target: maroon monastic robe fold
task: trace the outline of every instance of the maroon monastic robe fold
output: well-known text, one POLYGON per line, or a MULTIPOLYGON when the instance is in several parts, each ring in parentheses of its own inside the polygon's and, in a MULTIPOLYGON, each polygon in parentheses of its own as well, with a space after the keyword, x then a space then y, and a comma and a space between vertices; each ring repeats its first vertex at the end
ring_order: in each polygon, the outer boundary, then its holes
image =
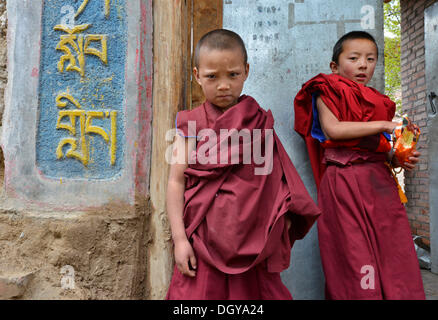
MULTIPOLYGON (((278 273, 289 266, 291 248, 295 240, 303 238, 321 212, 309 195, 297 172, 273 129, 274 120, 270 111, 266 112, 250 96, 242 96, 237 104, 224 112, 207 102, 191 111, 179 112, 177 116, 177 127, 187 137, 198 136, 197 151, 189 156, 189 165, 185 172, 186 184, 184 210, 184 221, 187 235, 192 243, 197 259, 202 261, 195 279, 190 279, 179 274, 172 281, 169 292, 175 292, 175 287, 184 287, 181 280, 190 284, 184 288, 199 288, 199 282, 209 282, 211 287, 211 279, 223 279, 231 277, 249 288, 254 285, 254 281, 271 281, 271 284, 260 284, 261 287, 271 287, 272 292, 283 290, 283 294, 249 296, 253 298, 284 298, 286 289, 282 284, 278 273), (220 156, 225 140, 221 135, 221 129, 235 129, 239 134, 245 131, 250 133, 251 141, 241 138, 237 149, 228 144, 229 161, 237 151, 239 163, 226 162, 220 161, 220 156), (255 174, 255 169, 269 168, 269 164, 259 162, 254 156, 255 143, 261 146, 261 153, 269 163, 269 153, 272 157, 272 171, 268 170, 265 174, 255 174), (217 164, 194 161, 208 145, 208 155, 217 151, 217 164), (290 216, 292 223, 288 233, 285 223, 285 214, 290 216), (196 133, 189 132, 190 121, 196 121, 196 133), (249 146, 251 161, 243 162, 249 146), (272 144, 265 144, 265 139, 271 139, 272 144), (253 136, 257 129, 261 134, 253 136), (277 285, 285 288, 274 289, 277 285), (212 276, 205 277, 206 272, 212 276)), ((222 299, 231 297, 247 299, 249 295, 238 294, 239 290, 234 285, 234 294, 217 293, 213 295, 197 295, 196 298, 222 297, 222 299)), ((167 298, 178 299, 178 294, 170 293, 167 298)), ((221 283, 217 283, 217 289, 228 287, 221 283)), ((206 288, 200 285, 206 292, 211 289, 206 288)))
POLYGON ((355 121, 392 120, 394 113, 393 103, 389 103, 388 98, 374 90, 336 75, 319 75, 305 84, 295 99, 295 128, 306 140, 318 187, 318 202, 322 212, 318 222, 318 234, 321 257, 326 281, 326 299, 424 299, 425 297, 419 265, 414 248, 410 228, 405 209, 400 200, 395 182, 385 164, 386 154, 382 152, 359 150, 355 150, 347 145, 325 148, 309 134, 312 123, 312 93, 318 92, 324 102, 340 121, 355 121))
MULTIPOLYGON (((373 137, 340 141, 327 141, 321 144, 311 136, 311 132, 313 121, 312 94, 316 92, 339 121, 357 121, 363 122, 380 120, 391 121, 395 113, 395 103, 386 96, 382 94, 373 88, 365 86, 335 74, 319 74, 306 82, 296 96, 294 101, 295 119, 294 129, 303 137, 306 143, 316 183, 318 187, 325 168, 322 161, 323 155, 323 148, 344 147, 348 147, 356 149, 371 149, 366 145, 374 144, 373 137)), ((377 136, 377 143, 374 150, 384 149, 382 150, 388 153, 390 146, 388 142, 384 147, 378 144, 385 138, 377 136)))

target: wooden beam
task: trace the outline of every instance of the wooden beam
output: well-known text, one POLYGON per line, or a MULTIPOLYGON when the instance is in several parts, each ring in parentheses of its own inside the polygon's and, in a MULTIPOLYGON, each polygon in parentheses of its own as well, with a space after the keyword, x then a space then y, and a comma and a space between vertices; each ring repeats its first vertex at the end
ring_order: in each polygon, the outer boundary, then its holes
POLYGON ((190 14, 190 6, 191 0, 182 0, 162 1, 154 1, 154 64, 153 87, 153 129, 150 183, 150 193, 152 208, 150 219, 151 241, 148 254, 148 270, 149 292, 148 299, 164 299, 172 273, 174 263, 170 230, 167 217, 166 204, 166 192, 169 169, 169 165, 165 160, 165 153, 170 144, 166 139, 166 133, 173 128, 176 114, 179 110, 184 109, 187 99, 188 84, 187 75, 187 65, 190 59, 187 49, 189 40, 188 21, 190 14))
POLYGON ((153 108, 152 150, 150 172, 150 194, 152 209, 150 219, 151 243, 148 249, 148 299, 164 299, 172 273, 174 263, 170 229, 167 218, 166 203, 166 194, 169 165, 165 160, 166 149, 171 145, 166 139, 166 133, 173 128, 176 114, 180 110, 189 109, 202 103, 204 99, 201 89, 196 81, 192 81, 192 73, 193 65, 192 54, 197 41, 208 31, 222 27, 222 0, 180 0, 162 1, 153 1, 154 25, 154 41, 153 108))
POLYGON ((187 0, 186 9, 184 18, 185 19, 181 22, 185 24, 185 32, 184 42, 185 54, 183 58, 185 66, 184 80, 184 84, 185 100, 184 109, 191 109, 192 105, 192 96, 191 91, 192 85, 191 80, 192 82, 192 37, 193 15, 193 0, 187 0))
MULTIPOLYGON (((193 0, 193 36, 192 59, 192 70, 194 66, 193 55, 197 42, 204 34, 215 29, 222 28, 223 24, 223 0, 193 0)), ((191 107, 195 107, 204 102, 204 96, 198 83, 193 78, 192 83, 191 98, 191 107)))

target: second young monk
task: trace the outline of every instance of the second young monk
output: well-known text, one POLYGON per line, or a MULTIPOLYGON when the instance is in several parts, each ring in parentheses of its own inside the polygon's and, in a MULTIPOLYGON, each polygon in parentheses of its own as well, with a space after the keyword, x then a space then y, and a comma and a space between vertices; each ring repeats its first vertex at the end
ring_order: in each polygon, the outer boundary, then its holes
POLYGON ((280 141, 273 130, 274 121, 271 112, 263 110, 251 96, 240 95, 249 71, 246 50, 242 39, 232 31, 220 29, 209 32, 203 36, 196 47, 194 75, 206 98, 206 102, 190 111, 182 111, 177 114, 176 126, 180 134, 176 136, 167 192, 167 209, 172 232, 176 265, 166 299, 292 299, 291 294, 281 281, 280 272, 289 266, 291 248, 295 240, 303 238, 321 212, 310 197, 280 141))
POLYGON ((389 153, 391 147, 385 135, 392 132, 397 124, 392 122, 395 112, 395 104, 386 96, 374 89, 366 86, 372 77, 377 63, 378 51, 374 38, 366 32, 356 31, 344 35, 334 46, 330 75, 320 74, 308 81, 295 97, 295 130, 302 135, 306 142, 318 190, 318 200, 322 213, 318 223, 319 246, 326 282, 326 299, 425 299, 419 266, 405 209, 400 200, 396 184, 385 162, 410 170, 414 168, 420 154, 416 152, 409 162, 401 164, 389 153))

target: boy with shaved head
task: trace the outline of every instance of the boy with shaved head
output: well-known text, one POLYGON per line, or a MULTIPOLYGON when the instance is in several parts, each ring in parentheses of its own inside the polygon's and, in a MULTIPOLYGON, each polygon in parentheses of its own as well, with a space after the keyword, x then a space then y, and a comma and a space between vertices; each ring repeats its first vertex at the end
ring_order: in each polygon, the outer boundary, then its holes
POLYGON ((400 199, 396 184, 388 167, 400 167, 411 171, 418 161, 419 153, 415 151, 406 163, 399 163, 393 155, 388 137, 397 125, 393 120, 396 104, 386 96, 367 85, 373 76, 378 57, 378 47, 372 35, 363 31, 353 31, 341 37, 334 46, 331 64, 332 75, 320 74, 305 83, 295 98, 295 130, 305 139, 318 191, 318 203, 323 212, 318 222, 318 234, 321 256, 326 282, 326 298, 355 300, 362 299, 425 299, 419 266, 405 209, 400 199))
POLYGON ((176 265, 166 299, 292 299, 291 294, 281 281, 280 272, 289 266, 291 248, 295 240, 303 238, 319 215, 320 211, 308 194, 292 163, 273 129, 274 123, 271 112, 263 110, 251 96, 240 95, 249 72, 246 49, 242 40, 235 32, 218 28, 203 36, 196 47, 194 76, 202 88, 206 101, 191 111, 182 111, 177 114, 176 125, 179 134, 176 135, 167 191, 167 208, 172 233, 176 265))

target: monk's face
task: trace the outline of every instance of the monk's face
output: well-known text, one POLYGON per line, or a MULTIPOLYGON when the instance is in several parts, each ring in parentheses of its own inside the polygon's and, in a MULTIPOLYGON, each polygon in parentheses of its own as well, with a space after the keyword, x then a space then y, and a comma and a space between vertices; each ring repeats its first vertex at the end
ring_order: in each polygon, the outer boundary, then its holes
POLYGON ((197 81, 201 86, 206 99, 213 104, 224 111, 233 106, 237 103, 242 91, 244 83, 248 76, 249 69, 249 65, 244 63, 244 58, 243 54, 239 48, 221 50, 205 48, 201 48, 199 54, 198 67, 194 69, 194 74, 197 81))
POLYGON ((377 49, 375 44, 371 41, 367 39, 352 39, 344 42, 343 46, 343 50, 339 57, 338 64, 332 61, 330 65, 332 72, 356 82, 366 85, 372 79, 377 62, 377 49))

